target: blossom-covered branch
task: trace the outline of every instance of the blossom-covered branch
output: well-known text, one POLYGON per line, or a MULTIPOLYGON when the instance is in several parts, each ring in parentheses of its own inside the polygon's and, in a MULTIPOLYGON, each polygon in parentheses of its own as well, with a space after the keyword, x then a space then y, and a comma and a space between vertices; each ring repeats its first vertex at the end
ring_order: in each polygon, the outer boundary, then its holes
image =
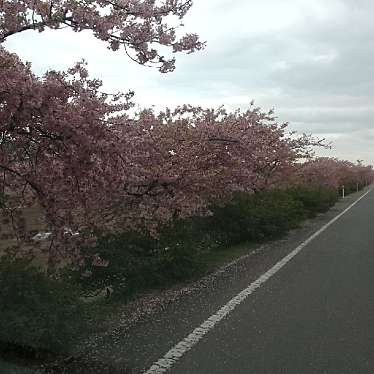
POLYGON ((181 25, 180 21, 192 6, 192 0, 166 0, 162 1, 150 0, 87 0, 83 1, 71 0, 56 0, 52 1, 40 0, 24 0, 20 1, 4 0, 0 2, 0 42, 15 34, 29 30, 43 31, 47 28, 56 29, 67 27, 77 32, 85 30, 91 30, 95 37, 106 42, 109 48, 115 51, 122 46, 130 58, 141 64, 150 64, 158 66, 160 72, 168 72, 174 70, 176 58, 163 56, 159 51, 159 46, 166 46, 174 53, 183 51, 189 53, 202 49, 204 45, 195 34, 188 34, 178 37, 176 30, 181 25), (167 23, 173 16, 176 21, 171 25, 167 23))

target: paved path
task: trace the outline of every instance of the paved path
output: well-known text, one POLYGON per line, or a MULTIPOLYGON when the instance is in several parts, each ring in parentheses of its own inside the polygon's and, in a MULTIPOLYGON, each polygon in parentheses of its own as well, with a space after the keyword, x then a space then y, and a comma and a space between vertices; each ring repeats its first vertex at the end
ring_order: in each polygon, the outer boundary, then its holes
POLYGON ((197 344, 172 366, 168 372, 177 374, 262 373, 314 373, 319 374, 374 373, 374 192, 373 190, 349 211, 305 247, 302 251, 236 308, 231 314, 219 323, 197 344))

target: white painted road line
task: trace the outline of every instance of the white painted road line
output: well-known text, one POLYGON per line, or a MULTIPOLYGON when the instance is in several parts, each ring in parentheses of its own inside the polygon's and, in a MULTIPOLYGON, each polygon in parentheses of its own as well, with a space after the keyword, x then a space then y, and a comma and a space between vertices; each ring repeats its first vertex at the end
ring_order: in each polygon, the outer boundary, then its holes
POLYGON ((165 373, 187 352, 195 345, 218 323, 224 318, 258 288, 282 268, 306 246, 340 218, 369 193, 372 191, 370 189, 347 208, 317 231, 286 256, 278 262, 271 268, 233 298, 205 321, 198 327, 196 328, 185 338, 168 351, 165 355, 151 366, 144 374, 160 374, 165 373))

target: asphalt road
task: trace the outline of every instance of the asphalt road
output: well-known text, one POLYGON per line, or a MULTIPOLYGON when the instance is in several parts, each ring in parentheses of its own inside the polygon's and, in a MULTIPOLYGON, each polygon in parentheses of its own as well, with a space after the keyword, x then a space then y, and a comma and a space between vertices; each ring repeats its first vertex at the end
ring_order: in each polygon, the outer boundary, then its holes
POLYGON ((196 345, 179 360, 168 372, 175 374, 264 373, 314 373, 319 374, 374 373, 374 190, 369 194, 319 236, 310 243, 293 259, 235 309, 231 314, 219 323, 196 345))

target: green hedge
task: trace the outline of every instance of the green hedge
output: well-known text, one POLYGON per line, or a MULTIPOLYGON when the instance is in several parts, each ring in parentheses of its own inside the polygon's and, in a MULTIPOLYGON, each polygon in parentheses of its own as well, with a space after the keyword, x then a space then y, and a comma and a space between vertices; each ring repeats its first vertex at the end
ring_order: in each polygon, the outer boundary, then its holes
POLYGON ((333 188, 324 187, 316 188, 312 188, 305 186, 299 186, 288 189, 287 192, 293 199, 298 201, 302 203, 305 213, 310 217, 314 216, 315 214, 325 212, 332 206, 336 203, 339 197, 338 192, 333 188))
POLYGON ((295 199, 286 191, 268 191, 254 194, 241 193, 236 195, 230 203, 222 207, 217 207, 213 208, 213 215, 209 220, 209 225, 215 232, 218 239, 222 244, 227 246, 240 243, 246 241, 256 241, 278 237, 290 229, 295 227, 304 217, 305 213, 301 202, 295 199))
POLYGON ((78 300, 78 295, 72 288, 61 282, 49 278, 37 268, 30 267, 28 262, 21 260, 14 260, 3 255, 0 260, 0 345, 2 349, 10 348, 33 352, 44 351, 58 353, 67 352, 78 333, 82 332, 84 328, 84 317, 82 304, 78 300))
POLYGON ((246 241, 257 241, 266 240, 278 237, 284 234, 289 230, 298 226, 298 224, 308 217, 312 217, 318 213, 327 211, 330 207, 334 205, 338 199, 338 194, 334 189, 328 188, 310 188, 303 186, 298 186, 284 190, 271 190, 252 194, 242 193, 235 195, 230 203, 222 207, 217 207, 213 208, 213 215, 209 221, 209 225, 215 232, 222 244, 228 246, 246 241))
POLYGON ((94 266, 91 261, 87 260, 83 268, 69 274, 72 279, 80 284, 84 293, 89 296, 99 289, 103 289, 110 286, 114 291, 113 296, 129 298, 139 290, 160 287, 197 276, 204 271, 204 265, 201 259, 201 253, 211 247, 209 241, 200 230, 200 226, 196 225, 195 220, 178 221, 169 227, 163 229, 157 238, 135 232, 130 232, 102 237, 94 248, 83 248, 83 253, 88 256, 98 253, 101 259, 109 261, 109 267, 94 266))

